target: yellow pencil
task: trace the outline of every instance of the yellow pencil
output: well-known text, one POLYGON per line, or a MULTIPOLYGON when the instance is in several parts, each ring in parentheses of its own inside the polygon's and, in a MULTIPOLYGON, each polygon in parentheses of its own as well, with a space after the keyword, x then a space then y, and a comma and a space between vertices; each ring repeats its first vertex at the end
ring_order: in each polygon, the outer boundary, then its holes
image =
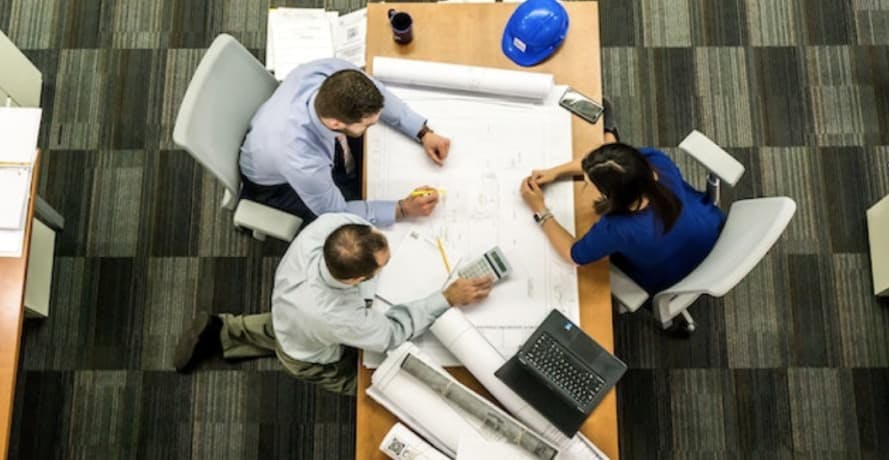
MULTIPOLYGON (((434 190, 424 189, 415 189, 408 195, 411 197, 422 196, 426 196, 431 194, 434 190)), ((447 191, 444 189, 434 189, 440 195, 444 195, 447 191)))
POLYGON ((450 273, 451 271, 450 265, 447 258, 445 251, 440 238, 436 238, 436 242, 444 263, 447 272, 450 273))

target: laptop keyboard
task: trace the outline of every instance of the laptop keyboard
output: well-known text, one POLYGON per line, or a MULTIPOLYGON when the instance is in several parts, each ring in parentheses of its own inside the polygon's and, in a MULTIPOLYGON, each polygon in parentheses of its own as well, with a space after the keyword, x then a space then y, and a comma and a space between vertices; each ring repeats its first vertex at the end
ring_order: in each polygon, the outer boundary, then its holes
POLYGON ((520 362, 532 370, 556 388, 563 398, 567 399, 573 404, 582 409, 588 408, 605 383, 604 379, 575 358, 563 345, 555 340, 550 334, 543 332, 534 342, 523 348, 518 357, 520 362))

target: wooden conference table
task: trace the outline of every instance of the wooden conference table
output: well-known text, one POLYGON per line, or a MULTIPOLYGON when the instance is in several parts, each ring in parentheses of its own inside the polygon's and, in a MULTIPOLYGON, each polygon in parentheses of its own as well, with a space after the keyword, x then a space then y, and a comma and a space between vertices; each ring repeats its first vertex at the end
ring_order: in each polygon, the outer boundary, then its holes
POLYGON ((24 312, 25 281, 27 270, 30 237, 37 193, 39 157, 35 159, 32 172, 33 176, 26 220, 22 256, 18 258, 0 257, 0 459, 5 459, 8 453, 15 395, 15 387, 24 312))
MULTIPOLYGON (((455 4, 376 3, 368 5, 367 56, 367 70, 372 74, 372 56, 383 56, 512 69, 522 69, 502 54, 500 42, 505 25, 517 4, 491 3, 487 4, 473 3, 455 4), (386 12, 391 8, 407 12, 413 17, 414 41, 402 47, 394 43, 386 12)), ((566 2, 565 6, 570 16, 570 28, 563 46, 553 57, 528 70, 555 74, 557 84, 567 84, 596 99, 601 99, 600 53, 598 4, 594 2, 566 2)), ((607 349, 613 350, 612 311, 607 260, 578 269, 581 327, 607 349)), ((370 384, 371 371, 359 364, 356 433, 356 459, 387 459, 377 447, 397 419, 367 396, 365 390, 370 384)), ((596 409, 580 430, 613 460, 619 458, 615 394, 613 390, 596 409)), ((573 152, 575 159, 602 142, 603 133, 601 123, 593 126, 572 116, 573 152)), ((576 227, 578 233, 584 233, 594 221, 590 197, 583 194, 578 183, 575 187, 576 227)), ((448 368, 460 381, 478 391, 482 388, 464 368, 448 368)), ((530 211, 528 217, 531 226, 530 211)))

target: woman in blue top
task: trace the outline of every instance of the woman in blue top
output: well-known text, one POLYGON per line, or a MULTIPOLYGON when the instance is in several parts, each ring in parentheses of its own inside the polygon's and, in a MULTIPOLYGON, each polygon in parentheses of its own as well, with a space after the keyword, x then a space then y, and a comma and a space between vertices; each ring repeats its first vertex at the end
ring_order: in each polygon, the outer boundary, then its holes
MULTIPOLYGON (((521 183, 521 194, 549 241, 563 258, 580 266, 611 255, 611 261, 651 295, 669 287, 688 275, 706 256, 714 246, 725 220, 724 214, 703 194, 684 181, 678 168, 664 153, 652 148, 637 149, 622 143, 607 143, 590 152, 586 157, 545 170, 535 171, 521 183), (546 206, 541 187, 559 178, 583 175, 594 196, 594 209, 600 218, 583 237, 576 239, 553 218, 546 206)), ((685 329, 688 325, 673 323, 679 330, 685 329)), ((606 133, 606 139, 616 140, 611 133, 606 133)))

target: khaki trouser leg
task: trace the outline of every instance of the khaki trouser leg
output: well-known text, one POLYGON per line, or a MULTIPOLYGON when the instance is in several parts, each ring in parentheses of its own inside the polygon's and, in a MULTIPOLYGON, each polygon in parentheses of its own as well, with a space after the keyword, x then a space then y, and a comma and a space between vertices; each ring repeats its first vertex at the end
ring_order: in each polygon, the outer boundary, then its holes
POLYGON ((298 379, 315 384, 328 391, 346 395, 355 395, 357 383, 357 349, 346 347, 339 361, 327 364, 310 363, 294 359, 287 355, 279 347, 275 350, 279 359, 287 370, 298 379))
POLYGON ((224 324, 220 334, 224 357, 228 359, 249 358, 276 355, 290 374, 301 380, 318 385, 325 390, 340 394, 355 395, 357 383, 357 352, 354 348, 346 347, 340 360, 334 363, 322 364, 300 361, 285 354, 276 341, 270 312, 261 314, 237 316, 229 314, 219 314, 224 324))
POLYGON ((220 339, 222 344, 223 356, 227 359, 233 359, 271 356, 275 354, 276 343, 270 313, 236 316, 229 314, 219 314, 223 322, 223 326, 220 332, 220 339))

